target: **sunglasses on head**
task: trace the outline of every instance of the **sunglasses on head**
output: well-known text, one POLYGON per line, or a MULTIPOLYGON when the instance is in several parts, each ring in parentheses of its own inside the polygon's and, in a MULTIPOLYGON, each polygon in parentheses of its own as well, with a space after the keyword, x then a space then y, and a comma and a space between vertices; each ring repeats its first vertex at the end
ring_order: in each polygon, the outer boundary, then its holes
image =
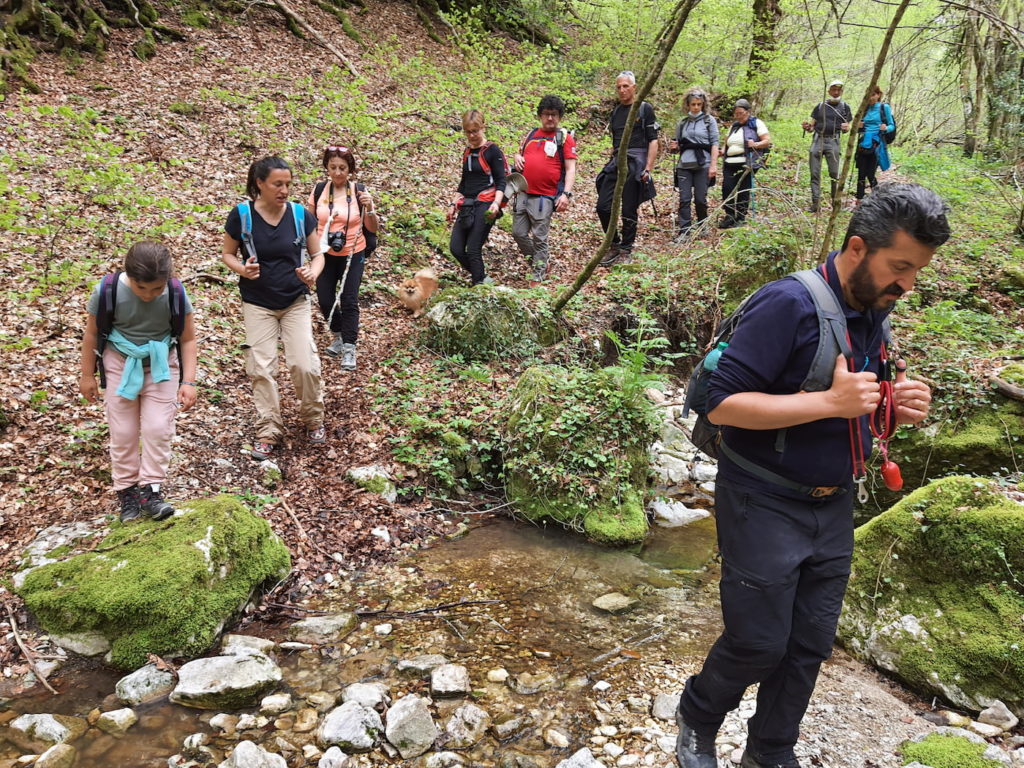
POLYGON ((328 145, 326 148, 326 151, 336 151, 344 153, 348 153, 350 151, 347 147, 343 146, 328 145))

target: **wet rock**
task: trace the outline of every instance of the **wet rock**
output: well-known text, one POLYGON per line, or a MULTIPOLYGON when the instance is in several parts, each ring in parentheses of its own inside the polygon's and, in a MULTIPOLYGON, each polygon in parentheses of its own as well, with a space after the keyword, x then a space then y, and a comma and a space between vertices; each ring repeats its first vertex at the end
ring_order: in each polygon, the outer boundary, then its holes
POLYGON ((583 748, 575 753, 569 758, 558 763, 555 768, 603 768, 600 762, 596 759, 588 748, 583 748))
POLYGON ((710 516, 709 511, 702 509, 693 509, 678 501, 668 501, 655 499, 648 506, 648 510, 653 514, 655 523, 659 526, 669 528, 682 526, 710 516))
POLYGON ((491 732, 498 741, 505 741, 514 737, 521 733, 528 727, 533 724, 533 719, 527 715, 504 715, 496 720, 491 727, 491 732))
POLYGON ((170 701, 186 706, 203 709, 240 709, 251 705, 281 681, 282 675, 280 668, 265 655, 246 656, 221 656, 199 659, 186 663, 179 671, 178 684, 170 695, 170 701))
POLYGON ((465 666, 453 664, 442 664, 431 671, 431 694, 439 698, 465 696, 471 691, 471 683, 468 671, 465 666))
POLYGON ((677 455, 673 452, 669 453, 660 442, 652 445, 651 454, 652 468, 659 486, 670 487, 680 485, 690 480, 690 473, 689 460, 677 455))
POLYGON ((326 691, 319 691, 313 693, 306 697, 307 702, 313 707, 320 712, 324 712, 328 711, 336 705, 337 701, 337 695, 326 691))
POLYGON ((428 675, 436 668, 448 663, 448 659, 442 655, 432 654, 421 655, 408 659, 400 660, 397 665, 398 672, 407 675, 424 677, 428 675))
POLYGON ((543 768, 542 764, 537 761, 533 756, 516 751, 508 751, 500 754, 498 764, 500 768, 543 768))
POLYGON ((176 681, 176 677, 173 671, 158 669, 155 664, 147 664, 119 680, 115 687, 115 692, 119 701, 125 705, 135 706, 156 701, 168 695, 174 688, 176 681))
POLYGON ((219 768, 287 768, 287 762, 283 757, 268 752, 251 741, 242 741, 235 748, 229 757, 219 764, 219 768))
POLYGON ((418 768, 455 768, 466 765, 466 760, 455 752, 439 752, 419 758, 414 765, 418 768))
POLYGON ((626 596, 618 592, 612 592, 599 597, 592 602, 593 607, 606 612, 614 614, 622 613, 631 609, 640 602, 638 599, 626 596))
POLYGON ((108 652, 111 647, 110 640, 100 632, 87 632, 60 634, 51 632, 50 637, 55 644, 64 649, 86 656, 97 656, 108 652))
POLYGON ((97 719, 96 726, 100 729, 109 734, 116 737, 121 737, 125 735, 128 729, 138 721, 138 717, 132 709, 128 708, 125 708, 104 713, 97 719))
POLYGON ((996 700, 992 705, 982 711, 977 718, 978 722, 998 727, 1003 731, 1010 731, 1017 725, 1019 721, 1017 717, 1011 713, 1002 701, 996 700))
POLYGON ((285 693, 281 693, 264 697, 261 702, 260 707, 260 712, 265 715, 272 716, 281 714, 291 709, 293 705, 291 694, 285 693))
POLYGON ((545 672, 532 673, 528 672, 524 672, 508 680, 508 685, 514 691, 522 695, 532 695, 540 692, 554 690, 558 687, 558 681, 551 673, 545 672))
POLYGON ((385 735, 389 742, 397 748, 403 759, 410 759, 421 755, 432 747, 439 734, 429 710, 427 700, 415 695, 407 695, 398 700, 388 711, 385 735))
POLYGON ((672 694, 660 693, 655 696, 652 706, 651 711, 652 716, 660 720, 674 722, 680 699, 680 694, 672 694))
POLYGON ((349 768, 352 763, 349 757, 337 746, 332 746, 321 756, 317 764, 317 768, 349 768))
POLYGON ((24 751, 39 754, 55 744, 74 742, 88 729, 88 722, 82 718, 62 715, 42 714, 24 714, 10 722, 6 735, 7 739, 24 751))
POLYGON ((378 494, 391 504, 397 500, 397 491, 394 481, 388 468, 381 465, 371 465, 349 469, 345 477, 359 487, 378 494))
POLYGON ((348 702, 333 710, 327 714, 318 731, 317 740, 321 747, 336 746, 351 752, 367 752, 373 749, 379 744, 384 728, 383 724, 377 712, 356 702, 348 702))
POLYGON ((364 706, 381 711, 391 700, 387 685, 375 681, 374 683, 355 683, 346 687, 342 693, 342 702, 354 701, 364 706))
POLYGON ((550 728, 544 731, 543 736, 545 743, 557 749, 564 749, 568 748, 570 742, 568 736, 560 730, 554 728, 550 728))
POLYGON ((240 716, 237 725, 237 730, 241 731, 262 729, 268 725, 270 721, 267 717, 250 713, 247 713, 240 716))
POLYGON ((223 732, 224 734, 229 736, 234 734, 239 720, 238 716, 224 713, 220 713, 211 718, 209 722, 212 727, 223 732))
POLYGON ((265 655, 269 655, 274 650, 276 645, 274 641, 253 636, 230 634, 224 636, 222 640, 222 655, 242 655, 253 652, 265 655))
POLYGON ((487 672, 487 679, 489 682, 502 683, 508 679, 509 673, 506 669, 502 668, 494 669, 487 672))
POLYGON ((356 627, 358 620, 355 614, 346 612, 332 615, 312 617, 297 622, 287 629, 287 633, 290 640, 322 645, 338 643, 356 627))
POLYGON ((203 749, 207 744, 209 740, 207 734, 200 732, 185 737, 182 744, 182 755, 187 758, 193 760, 201 760, 205 755, 203 749))
POLYGON ((1001 735, 1004 731, 1001 727, 980 722, 972 721, 967 727, 967 729, 985 738, 995 738, 1001 735))
POLYGON ((486 711, 472 703, 466 703, 458 708, 452 715, 445 727, 447 738, 445 745, 454 749, 461 749, 471 747, 482 739, 491 723, 491 717, 486 711))
POLYGON ((72 768, 77 758, 77 751, 72 745, 60 743, 53 746, 46 750, 34 763, 34 768, 72 768))
POLYGON ((306 733, 316 728, 319 719, 317 710, 310 708, 302 708, 297 713, 292 728, 295 733, 306 733))

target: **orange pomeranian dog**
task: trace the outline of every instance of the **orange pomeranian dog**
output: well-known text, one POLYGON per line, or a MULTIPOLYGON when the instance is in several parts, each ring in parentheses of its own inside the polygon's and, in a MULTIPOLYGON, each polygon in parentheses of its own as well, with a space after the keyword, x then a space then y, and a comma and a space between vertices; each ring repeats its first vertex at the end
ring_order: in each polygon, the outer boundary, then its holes
POLYGON ((427 267, 418 271, 412 278, 404 280, 398 291, 398 297, 402 304, 413 312, 412 317, 416 318, 422 315, 425 307, 433 293, 437 290, 439 283, 436 273, 432 268, 427 267))

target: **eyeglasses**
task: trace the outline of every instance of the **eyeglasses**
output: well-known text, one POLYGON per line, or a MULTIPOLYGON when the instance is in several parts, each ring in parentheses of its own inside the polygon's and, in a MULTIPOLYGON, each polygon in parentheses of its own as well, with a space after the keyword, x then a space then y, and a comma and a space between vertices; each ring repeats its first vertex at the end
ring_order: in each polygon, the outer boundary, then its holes
POLYGON ((329 145, 326 147, 326 151, 335 151, 343 153, 347 153, 350 152, 349 148, 342 146, 329 145))

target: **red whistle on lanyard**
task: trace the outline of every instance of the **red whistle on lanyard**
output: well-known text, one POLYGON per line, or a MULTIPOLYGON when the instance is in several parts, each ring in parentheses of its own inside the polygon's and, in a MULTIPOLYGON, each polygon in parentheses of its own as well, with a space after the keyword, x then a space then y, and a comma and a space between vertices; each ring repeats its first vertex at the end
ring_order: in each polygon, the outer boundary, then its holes
POLYGON ((891 491, 900 491, 903 487, 903 481, 899 466, 893 461, 886 459, 881 466, 880 472, 885 486, 891 491))

